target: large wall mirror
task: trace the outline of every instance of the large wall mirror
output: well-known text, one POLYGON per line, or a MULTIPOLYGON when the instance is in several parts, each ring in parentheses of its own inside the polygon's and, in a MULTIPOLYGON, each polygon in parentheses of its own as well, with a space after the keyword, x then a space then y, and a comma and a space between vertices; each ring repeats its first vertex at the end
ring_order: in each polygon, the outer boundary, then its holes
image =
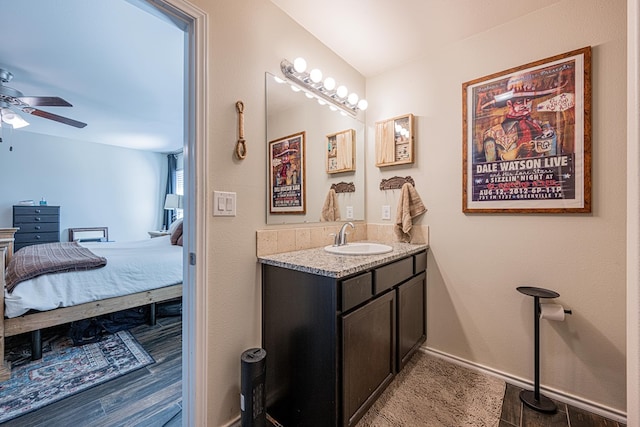
POLYGON ((332 110, 326 105, 321 105, 314 99, 307 98, 303 92, 294 92, 289 84, 267 72, 265 76, 266 98, 266 142, 269 146, 267 162, 267 224, 317 223, 321 221, 323 208, 332 187, 338 190, 334 200, 339 207, 340 221, 364 220, 364 175, 365 125, 356 119, 332 110), (274 200, 274 195, 290 189, 290 203, 298 203, 299 191, 303 191, 304 209, 282 209, 283 213, 275 213, 278 203, 287 204, 286 196, 281 196, 281 200, 274 200), (328 171, 328 161, 333 162, 337 145, 342 163, 352 161, 344 172, 328 171), (352 135, 353 144, 347 144, 348 138, 336 138, 336 135, 352 135), (297 145, 297 135, 304 135, 304 145, 297 145), (287 172, 291 179, 291 186, 286 186, 287 172), (344 147, 352 147, 346 156, 344 147), (305 153, 298 153, 301 146, 305 153), (279 186, 274 193, 275 182, 279 186), (302 160, 305 164, 297 164, 302 160))

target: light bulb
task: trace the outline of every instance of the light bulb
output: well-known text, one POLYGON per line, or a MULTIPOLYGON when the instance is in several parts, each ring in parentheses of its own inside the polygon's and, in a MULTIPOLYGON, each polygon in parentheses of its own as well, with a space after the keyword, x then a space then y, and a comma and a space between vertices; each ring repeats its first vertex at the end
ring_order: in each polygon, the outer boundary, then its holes
POLYGON ((296 92, 300 92, 298 91, 302 90, 298 87, 294 85, 291 85, 291 87, 292 91, 296 92))
POLYGON ((326 103, 324 100, 320 99, 317 100, 320 105, 325 105, 326 103))
POLYGON ((305 96, 310 99, 314 97, 313 96, 311 93, 307 92, 305 92, 305 96))
POLYGON ((322 73, 319 69, 315 68, 317 69, 312 69, 310 72, 310 79, 315 83, 320 83, 318 82, 322 81, 322 73))
POLYGON ((294 60, 294 70, 299 73, 303 73, 306 69, 307 68, 307 64, 305 60, 303 58, 299 57, 294 60))
POLYGON ((342 85, 340 87, 339 85, 336 91, 336 95, 340 98, 344 98, 346 97, 348 93, 348 88, 342 85))
POLYGON ((359 98, 357 94, 355 93, 350 93, 347 100, 351 105, 356 105, 358 101, 359 98))
POLYGON ((365 99, 361 99, 358 103, 357 105, 359 109, 363 111, 367 109, 368 107, 368 103, 365 99))
POLYGON ((324 88, 329 91, 331 91, 335 88, 336 84, 335 80, 331 77, 327 77, 324 81, 324 88))

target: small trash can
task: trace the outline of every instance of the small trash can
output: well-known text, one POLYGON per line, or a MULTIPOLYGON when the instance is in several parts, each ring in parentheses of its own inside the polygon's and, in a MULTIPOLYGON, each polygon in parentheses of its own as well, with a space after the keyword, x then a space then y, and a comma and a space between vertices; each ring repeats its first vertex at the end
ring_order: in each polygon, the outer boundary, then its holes
POLYGON ((265 390, 266 362, 266 351, 261 348, 252 348, 243 352, 241 356, 241 427, 266 427, 266 410, 265 405, 266 401, 265 390))

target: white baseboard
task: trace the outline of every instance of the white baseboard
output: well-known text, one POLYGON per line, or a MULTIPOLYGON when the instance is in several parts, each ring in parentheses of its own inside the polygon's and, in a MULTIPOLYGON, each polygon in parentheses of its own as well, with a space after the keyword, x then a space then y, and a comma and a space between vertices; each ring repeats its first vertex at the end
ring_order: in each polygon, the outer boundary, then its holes
MULTIPOLYGON (((540 390, 544 392, 545 396, 553 399, 621 423, 626 423, 626 413, 558 390, 546 387, 541 385, 540 390)), ((533 389, 533 382, 504 372, 451 355, 429 347, 424 346, 419 349, 426 353, 445 360, 452 363, 499 378, 510 384, 520 387, 520 388, 533 389)))

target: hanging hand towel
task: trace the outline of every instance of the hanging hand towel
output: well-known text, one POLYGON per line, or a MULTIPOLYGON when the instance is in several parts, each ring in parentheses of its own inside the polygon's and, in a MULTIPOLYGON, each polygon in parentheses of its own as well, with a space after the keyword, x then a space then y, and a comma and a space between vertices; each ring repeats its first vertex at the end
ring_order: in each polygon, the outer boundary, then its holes
POLYGON ((337 195, 333 187, 328 193, 323 206, 321 214, 320 221, 336 221, 340 220, 340 210, 338 204, 337 195))
POLYGON ((417 217, 425 213, 427 210, 414 187, 410 183, 406 183, 402 186, 400 198, 398 205, 394 230, 400 241, 405 242, 409 242, 411 238, 410 231, 412 227, 412 220, 417 217))

